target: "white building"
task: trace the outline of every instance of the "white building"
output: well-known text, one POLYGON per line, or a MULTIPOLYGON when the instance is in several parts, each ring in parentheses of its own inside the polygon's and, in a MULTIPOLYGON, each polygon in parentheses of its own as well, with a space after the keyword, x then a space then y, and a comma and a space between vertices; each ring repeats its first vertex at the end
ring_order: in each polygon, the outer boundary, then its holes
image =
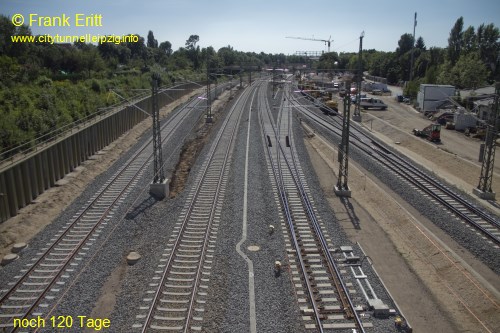
POLYGON ((455 92, 455 87, 450 85, 421 84, 420 89, 417 96, 417 106, 418 110, 422 112, 427 111, 435 111, 442 105, 449 101, 449 96, 454 96, 455 92))

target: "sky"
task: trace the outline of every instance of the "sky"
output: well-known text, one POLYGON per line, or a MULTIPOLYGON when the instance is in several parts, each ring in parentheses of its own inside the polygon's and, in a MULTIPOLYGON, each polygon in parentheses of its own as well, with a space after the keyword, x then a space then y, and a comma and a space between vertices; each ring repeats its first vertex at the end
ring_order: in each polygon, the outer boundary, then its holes
POLYGON ((464 17, 464 30, 469 26, 477 27, 483 23, 500 27, 500 0, 421 0, 417 1, 395 0, 359 0, 355 1, 323 0, 296 1, 270 0, 126 0, 0 0, 0 14, 11 17, 17 14, 23 15, 28 23, 30 14, 54 17, 64 15, 70 18, 70 26, 58 27, 40 27, 35 23, 30 27, 34 35, 40 34, 81 35, 85 34, 118 35, 133 33, 146 37, 150 29, 159 43, 170 40, 174 50, 184 46, 190 35, 199 35, 199 47, 213 46, 215 50, 229 45, 237 51, 294 54, 298 51, 328 51, 324 42, 286 38, 291 37, 332 40, 331 51, 342 52, 356 52, 359 48, 359 36, 364 30, 363 49, 374 49, 380 51, 395 51, 402 33, 413 33, 414 12, 417 12, 416 38, 422 37, 427 47, 446 47, 450 31, 459 17, 464 17), (102 15, 101 27, 75 27, 75 14, 102 15))

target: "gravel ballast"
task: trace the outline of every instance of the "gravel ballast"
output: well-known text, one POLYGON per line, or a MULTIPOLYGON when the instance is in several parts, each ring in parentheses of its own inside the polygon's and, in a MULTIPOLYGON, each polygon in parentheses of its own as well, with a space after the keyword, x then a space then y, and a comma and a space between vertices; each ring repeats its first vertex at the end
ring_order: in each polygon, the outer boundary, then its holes
MULTIPOLYGON (((450 213, 442 209, 441 205, 432 202, 429 197, 424 196, 418 191, 411 188, 408 183, 399 178, 392 172, 388 170, 368 156, 352 145, 350 145, 350 157, 371 174, 376 176, 380 181, 391 189, 420 213, 452 237, 455 241, 473 254, 493 271, 500 275, 500 259, 499 250, 491 245, 486 243, 483 237, 465 223, 461 223, 450 213)), ((314 123, 307 121, 308 124, 312 126, 324 137, 336 145, 339 145, 340 138, 321 128, 314 125, 314 123)), ((475 203, 476 199, 456 189, 451 185, 447 186, 453 191, 470 202, 475 203)), ((411 163, 409 159, 397 152, 390 147, 385 147, 392 153, 411 163)), ((437 177, 419 166, 421 171, 437 179, 437 177)), ((446 184, 445 180, 440 181, 446 184)), ((374 137, 373 140, 377 141, 374 137)))

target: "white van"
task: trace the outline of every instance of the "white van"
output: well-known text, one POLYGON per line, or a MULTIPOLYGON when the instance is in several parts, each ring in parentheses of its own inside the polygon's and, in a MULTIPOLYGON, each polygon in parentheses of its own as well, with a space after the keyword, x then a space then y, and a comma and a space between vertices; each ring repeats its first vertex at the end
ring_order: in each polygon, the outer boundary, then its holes
POLYGON ((382 100, 374 98, 361 98, 360 107, 362 107, 364 109, 368 109, 370 108, 375 109, 379 109, 383 110, 387 109, 387 106, 382 100))

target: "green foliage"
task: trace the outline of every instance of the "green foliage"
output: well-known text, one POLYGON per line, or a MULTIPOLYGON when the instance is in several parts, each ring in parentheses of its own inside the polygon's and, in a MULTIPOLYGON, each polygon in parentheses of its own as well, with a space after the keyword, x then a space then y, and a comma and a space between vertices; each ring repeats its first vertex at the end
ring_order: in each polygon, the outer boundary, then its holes
POLYGON ((317 66, 320 70, 331 70, 339 68, 341 68, 339 65, 339 59, 340 61, 339 55, 335 52, 331 52, 329 53, 325 53, 320 57, 319 62, 317 66))
POLYGON ((437 84, 438 71, 437 66, 433 65, 432 66, 428 66, 426 71, 425 74, 423 81, 428 84, 437 84))
MULTIPOLYGON (((500 30, 492 24, 482 24, 476 30, 471 25, 463 32, 463 20, 461 16, 451 29, 447 48, 432 47, 427 51, 423 38, 419 37, 415 42, 414 54, 413 77, 421 81, 421 83, 454 85, 460 88, 472 88, 487 84, 500 79, 500 71, 498 57, 500 50, 500 30)), ((393 52, 371 52, 365 53, 366 61, 366 68, 372 75, 386 77, 390 84, 408 80, 410 75, 411 59, 413 36, 407 33, 402 35, 398 43, 398 48, 393 52)))
POLYGON ((409 82, 408 83, 405 87, 403 93, 404 95, 408 96, 412 99, 416 99, 420 86, 421 82, 422 84, 421 80, 417 79, 418 80, 413 80, 409 82))
MULTIPOLYGON (((164 86, 184 80, 198 81, 206 79, 206 70, 218 74, 233 74, 243 69, 288 65, 294 69, 311 61, 301 56, 236 51, 229 45, 216 50, 210 46, 200 49, 198 35, 190 35, 185 45, 174 52, 169 41, 157 42, 152 31, 148 32, 147 38, 136 35, 139 42, 91 44, 77 42, 73 45, 41 43, 12 43, 10 35, 32 35, 28 26, 15 27, 7 16, 0 15, 0 120, 0 153, 21 144, 33 145, 41 136, 48 135, 85 117, 92 117, 100 108, 113 105, 121 101, 117 94, 127 98, 135 94, 134 89, 151 89, 151 72, 160 73, 164 86)), ((408 84, 406 93, 414 97, 420 83, 434 83, 451 84, 461 87, 477 87, 500 77, 498 59, 500 30, 492 24, 470 27, 463 31, 463 19, 459 18, 451 31, 448 48, 426 48, 424 41, 420 36, 416 41, 414 51, 413 81, 408 84)), ((412 47, 414 39, 412 35, 404 32, 398 42, 398 48, 393 52, 382 52, 371 50, 363 52, 363 70, 375 76, 386 77, 389 84, 396 84, 409 79, 412 47)), ((358 69, 358 53, 341 53, 331 52, 324 54, 314 65, 318 71, 336 69, 358 69)), ((220 80, 221 76, 212 75, 212 80, 220 80)))
POLYGON ((147 47, 152 48, 157 48, 158 46, 158 42, 154 37, 154 35, 152 31, 151 30, 148 32, 147 41, 147 47))
POLYGON ((101 85, 99 81, 95 79, 93 79, 91 85, 92 90, 97 93, 101 93, 102 90, 101 85))
POLYGON ((460 17, 456 22, 451 31, 450 36, 448 40, 448 58, 452 65, 453 65, 457 62, 461 52, 463 44, 463 17, 460 17))
POLYGON ((406 34, 403 34, 398 42, 398 47, 396 51, 399 55, 403 55, 410 51, 412 49, 414 40, 412 35, 408 33, 404 33, 406 34))
POLYGON ((53 80, 45 76, 40 76, 37 81, 37 85, 43 88, 50 88, 52 85, 53 80))

